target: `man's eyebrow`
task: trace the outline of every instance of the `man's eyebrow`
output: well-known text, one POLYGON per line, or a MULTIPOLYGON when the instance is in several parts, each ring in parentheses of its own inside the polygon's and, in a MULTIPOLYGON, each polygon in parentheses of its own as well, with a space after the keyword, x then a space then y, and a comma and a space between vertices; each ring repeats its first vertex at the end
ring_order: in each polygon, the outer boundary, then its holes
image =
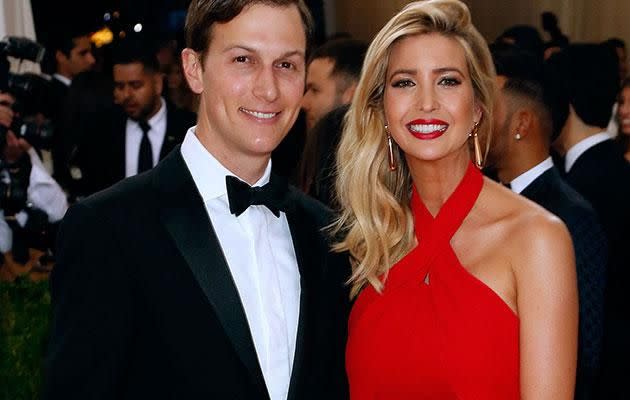
MULTIPOLYGON (((235 49, 239 49, 244 50, 248 52, 255 53, 259 53, 256 49, 249 47, 245 45, 239 45, 228 46, 224 51, 224 53, 227 52, 231 51, 235 49)), ((286 58, 290 57, 297 56, 304 58, 305 58, 305 52, 301 50, 291 50, 282 54, 279 58, 286 58)))

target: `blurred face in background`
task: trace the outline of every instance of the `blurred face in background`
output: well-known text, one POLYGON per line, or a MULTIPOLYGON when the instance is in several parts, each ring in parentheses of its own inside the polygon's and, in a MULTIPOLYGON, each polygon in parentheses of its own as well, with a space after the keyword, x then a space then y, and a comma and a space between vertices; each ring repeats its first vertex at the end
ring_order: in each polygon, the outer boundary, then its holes
POLYGON ((56 57, 58 65, 58 69, 62 74, 66 75, 71 79, 80 73, 90 70, 95 66, 95 59, 92 53, 92 45, 89 36, 83 36, 73 39, 74 46, 71 50, 69 55, 67 56, 60 51, 57 52, 56 57))
POLYGON ((132 63, 128 64, 117 64, 113 66, 114 89, 114 102, 122 107, 127 115, 134 120, 147 120, 157 113, 160 109, 161 103, 160 97, 163 83, 162 74, 157 72, 148 70, 140 63, 132 63))
POLYGON ((332 74, 335 64, 334 60, 327 58, 316 58, 308 66, 306 82, 306 91, 302 103, 302 108, 306 115, 307 129, 312 129, 315 124, 326 114, 335 108, 342 105, 342 98, 335 78, 332 74))
POLYGON ((630 86, 622 88, 621 92, 618 99, 618 105, 617 116, 619 124, 619 133, 630 136, 630 86))

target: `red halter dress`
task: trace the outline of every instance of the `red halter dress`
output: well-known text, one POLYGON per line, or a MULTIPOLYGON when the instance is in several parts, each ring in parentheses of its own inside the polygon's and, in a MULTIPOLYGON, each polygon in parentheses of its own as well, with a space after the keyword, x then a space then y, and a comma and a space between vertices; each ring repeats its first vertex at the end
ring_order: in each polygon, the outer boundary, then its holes
MULTIPOLYGON (((519 319, 496 293, 466 270, 460 263, 450 245, 450 240, 475 203, 483 185, 483 176, 471 163, 463 179, 434 219, 414 189, 411 202, 418 246, 390 269, 382 294, 377 293, 371 285, 363 289, 353 307, 349 322, 349 334, 346 352, 346 363, 352 400, 393 399, 425 399, 438 400, 457 399, 504 400, 519 399, 519 319)), ((493 240, 489 238, 470 238, 470 240, 493 240)))

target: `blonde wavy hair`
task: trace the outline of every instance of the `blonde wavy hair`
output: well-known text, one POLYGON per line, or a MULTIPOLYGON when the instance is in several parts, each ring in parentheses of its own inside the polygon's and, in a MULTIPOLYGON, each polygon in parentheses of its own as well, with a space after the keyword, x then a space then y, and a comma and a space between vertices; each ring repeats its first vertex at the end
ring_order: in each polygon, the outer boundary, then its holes
POLYGON ((485 154, 489 148, 495 83, 494 67, 486 41, 472 24, 470 13, 466 5, 458 0, 428 0, 414 2, 406 6, 386 24, 376 36, 368 49, 354 99, 346 116, 344 128, 337 155, 336 176, 336 190, 341 212, 340 217, 331 227, 332 235, 344 238, 333 246, 336 251, 349 251, 353 272, 348 283, 352 285, 351 296, 356 296, 365 285, 370 284, 378 291, 382 290, 384 282, 379 277, 386 277, 389 268, 407 254, 415 244, 413 217, 410 209, 411 185, 410 173, 401 151, 396 146, 395 157, 398 167, 394 172, 389 170, 383 103, 383 98, 389 55, 393 44, 405 37, 430 33, 438 33, 456 40, 463 48, 477 104, 484 114, 478 132, 485 154))

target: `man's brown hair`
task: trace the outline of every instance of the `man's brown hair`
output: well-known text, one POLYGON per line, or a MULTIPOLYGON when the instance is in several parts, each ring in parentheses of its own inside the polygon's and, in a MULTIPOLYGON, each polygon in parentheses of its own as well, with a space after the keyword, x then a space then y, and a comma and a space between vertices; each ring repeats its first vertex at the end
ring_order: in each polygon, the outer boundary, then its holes
POLYGON ((215 23, 227 23, 240 14, 245 8, 255 4, 262 4, 277 7, 287 7, 293 5, 297 6, 301 17, 306 37, 307 49, 312 39, 314 23, 308 7, 303 0, 193 0, 189 6, 185 24, 186 46, 197 52, 202 60, 210 44, 212 28, 215 23))

